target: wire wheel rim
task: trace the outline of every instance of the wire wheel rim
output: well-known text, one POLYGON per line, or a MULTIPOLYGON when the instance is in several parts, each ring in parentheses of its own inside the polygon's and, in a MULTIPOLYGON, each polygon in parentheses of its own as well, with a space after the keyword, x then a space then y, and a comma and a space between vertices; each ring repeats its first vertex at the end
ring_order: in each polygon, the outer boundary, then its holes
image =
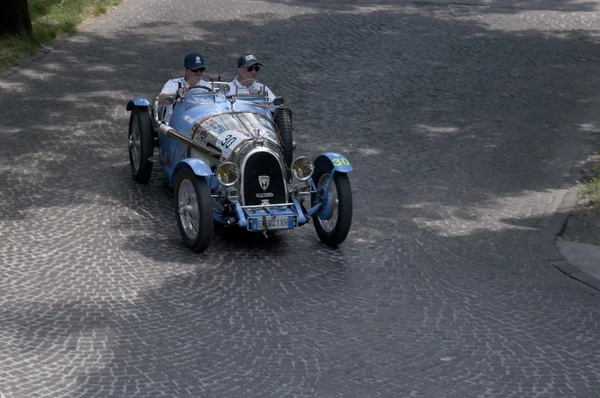
POLYGON ((193 240, 197 237, 199 231, 200 219, 200 215, 197 195, 192 182, 185 178, 182 182, 179 188, 178 199, 178 212, 182 227, 187 237, 193 240))
POLYGON ((136 173, 140 168, 140 158, 141 160, 140 149, 141 145, 140 138, 141 136, 138 116, 137 118, 137 114, 134 118, 132 125, 132 130, 131 134, 129 138, 129 146, 130 152, 132 156, 132 164, 136 173))
MULTIPOLYGON (((328 201, 330 204, 333 200, 333 207, 331 216, 327 221, 318 216, 318 220, 321 227, 325 232, 330 233, 334 231, 337 225, 337 220, 339 213, 339 200, 337 192, 337 188, 334 181, 331 182, 328 192, 328 201)), ((317 189, 321 188, 326 186, 330 178, 330 174, 326 173, 320 177, 317 185, 317 189)))

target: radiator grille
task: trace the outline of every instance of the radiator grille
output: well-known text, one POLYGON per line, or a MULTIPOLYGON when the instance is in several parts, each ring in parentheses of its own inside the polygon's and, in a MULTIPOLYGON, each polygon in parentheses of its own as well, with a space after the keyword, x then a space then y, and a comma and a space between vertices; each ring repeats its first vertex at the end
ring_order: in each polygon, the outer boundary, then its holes
POLYGON ((245 205, 258 205, 262 204, 264 200, 268 200, 270 204, 286 203, 287 201, 284 177, 278 160, 271 154, 267 152, 258 152, 251 155, 247 158, 243 172, 242 188, 243 192, 245 205))

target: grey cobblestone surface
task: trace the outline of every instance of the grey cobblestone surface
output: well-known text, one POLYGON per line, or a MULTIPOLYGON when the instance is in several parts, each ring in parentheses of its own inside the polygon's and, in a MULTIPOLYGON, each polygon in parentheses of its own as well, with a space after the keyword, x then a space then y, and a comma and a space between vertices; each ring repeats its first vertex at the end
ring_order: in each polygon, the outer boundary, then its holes
POLYGON ((377 2, 179 1, 132 0, 60 43, 45 56, 0 77, 0 342, 0 393, 5 397, 388 397, 600 397, 599 294, 550 267, 540 236, 565 192, 574 182, 569 172, 589 149, 586 127, 599 121, 587 108, 600 88, 599 16, 591 3, 532 4, 490 3, 485 6, 377 2), (351 179, 355 200, 355 216, 350 239, 338 250, 325 249, 310 226, 266 240, 259 236, 217 236, 207 253, 195 256, 182 246, 163 178, 158 172, 150 186, 136 186, 130 176, 126 146, 126 101, 133 96, 154 96, 167 78, 179 74, 182 55, 193 48, 206 54, 212 77, 221 72, 232 78, 236 56, 243 51, 256 52, 265 63, 261 77, 294 108, 298 152, 313 155, 326 148, 345 152, 356 167, 351 179))

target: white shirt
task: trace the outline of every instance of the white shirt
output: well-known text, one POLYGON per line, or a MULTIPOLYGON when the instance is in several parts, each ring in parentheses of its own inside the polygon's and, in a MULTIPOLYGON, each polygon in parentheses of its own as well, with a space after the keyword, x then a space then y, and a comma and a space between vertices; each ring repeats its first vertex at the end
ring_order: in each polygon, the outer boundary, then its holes
POLYGON ((227 95, 235 95, 237 87, 237 94, 264 94, 263 87, 266 91, 268 96, 269 101, 272 102, 276 97, 272 92, 267 86, 263 86, 258 80, 254 80, 253 84, 249 87, 245 87, 239 83, 237 78, 230 82, 231 89, 227 95))
MULTIPOLYGON (((184 80, 184 76, 180 78, 176 78, 168 80, 163 87, 159 95, 166 94, 171 94, 175 95, 179 87, 179 81, 184 85, 190 85, 184 80)), ((163 116, 163 120, 165 123, 169 123, 170 118, 172 114, 173 108, 172 104, 165 106, 165 115, 163 116)), ((206 81, 202 79, 195 85, 201 85, 211 87, 211 83, 206 81)))

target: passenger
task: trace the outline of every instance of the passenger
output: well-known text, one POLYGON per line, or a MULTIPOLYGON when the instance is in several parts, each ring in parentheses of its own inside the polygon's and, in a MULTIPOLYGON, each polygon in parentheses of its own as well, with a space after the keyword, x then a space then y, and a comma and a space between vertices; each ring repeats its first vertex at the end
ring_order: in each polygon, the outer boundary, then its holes
POLYGON ((272 91, 257 80, 257 76, 260 69, 261 64, 253 54, 244 54, 237 60, 237 68, 238 76, 230 83, 231 89, 227 95, 242 94, 264 94, 265 89, 268 95, 268 99, 271 103, 276 98, 272 91))

